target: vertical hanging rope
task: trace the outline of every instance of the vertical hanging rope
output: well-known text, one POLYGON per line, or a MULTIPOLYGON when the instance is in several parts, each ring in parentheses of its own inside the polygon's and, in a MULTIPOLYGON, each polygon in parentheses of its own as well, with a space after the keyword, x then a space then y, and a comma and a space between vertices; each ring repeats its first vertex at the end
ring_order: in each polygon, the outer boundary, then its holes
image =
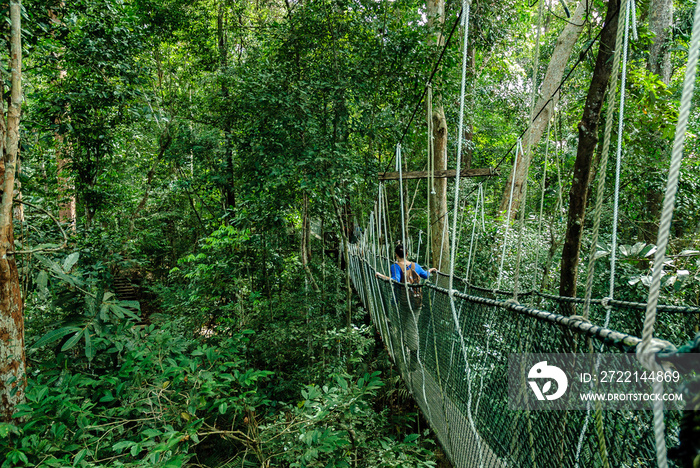
MULTIPOLYGON (((500 261, 499 272, 496 286, 496 290, 500 289, 503 274, 503 270, 509 232, 512 206, 514 191, 514 184, 511 184, 511 188, 509 196, 509 201, 507 213, 504 221, 505 223, 505 230, 502 253, 500 261)), ((522 150, 521 140, 518 138, 516 145, 516 152, 514 160, 514 172, 517 167, 518 160, 522 150)))
MULTIPOLYGON (((399 142, 396 147, 396 154, 397 170, 399 174, 400 202, 401 220, 401 244, 404 249, 404 259, 407 255, 405 232, 404 199, 403 195, 402 158, 401 145, 399 142)), ((400 305, 397 304, 399 319, 399 324, 401 340, 401 350, 402 352, 404 365, 407 370, 407 377, 410 377, 410 372, 408 372, 408 367, 409 363, 406 357, 406 346, 404 339, 403 321, 401 316, 400 305)), ((408 281, 403 281, 406 296, 408 299, 408 281)), ((413 312, 411 308, 410 300, 408 300, 408 304, 411 313, 413 312)), ((400 273, 405 275, 405 271, 400 273)))
MULTIPOLYGON (((692 99, 697 70, 698 54, 700 50, 700 2, 698 2, 695 9, 692 33, 679 113, 671 159, 657 242, 657 250, 655 254, 653 271, 642 334, 642 341, 637 350, 637 355, 641 362, 649 369, 654 369, 657 365, 655 359, 655 350, 652 346, 652 339, 656 318, 661 279, 669 237, 679 179, 685 137, 692 99)), ((665 437, 665 431, 663 415, 663 401, 659 400, 654 402, 654 423, 657 457, 657 461, 660 468, 667 468, 665 437)), ((654 392, 663 393, 663 383, 654 381, 654 392)))
POLYGON ((445 216, 445 221, 443 224, 443 228, 441 240, 440 251, 441 253, 439 257, 438 266, 438 270, 442 272, 442 263, 443 257, 442 252, 444 252, 445 241, 447 237, 448 232, 449 220, 449 213, 446 212, 444 216, 445 216))
MULTIPOLYGON (((616 42, 611 75, 611 81, 609 85, 606 119, 603 144, 598 172, 598 182, 596 190, 596 200, 593 221, 594 219, 593 229, 591 235, 591 249, 588 262, 583 317, 587 318, 589 315, 597 248, 602 212, 602 206, 604 197, 607 168, 611 138, 616 96, 619 69, 623 37, 623 28, 618 27, 616 35, 616 42)), ((629 0, 624 0, 621 9, 626 9, 629 0)))
POLYGON ((554 130, 556 145, 555 158, 557 173, 557 182, 558 186, 557 195, 557 206, 555 211, 562 222, 563 198, 562 194, 563 190, 560 162, 560 147, 559 143, 562 137, 561 124, 559 126, 559 132, 557 132, 556 117, 555 120, 554 130))
POLYGON ((389 220, 389 211, 388 198, 386 189, 386 185, 382 185, 383 194, 384 208, 385 224, 385 228, 387 236, 386 251, 386 256, 389 262, 390 262, 393 254, 392 247, 394 244, 391 227, 389 220))
POLYGON ((460 99, 460 112, 458 134, 457 166, 455 182, 455 199, 452 219, 453 223, 453 231, 450 256, 449 281, 449 290, 450 306, 456 331, 459 338, 465 366, 465 370, 468 387, 467 417, 472 431, 476 435, 479 451, 481 454, 481 441, 477 434, 475 425, 471 410, 472 400, 471 383, 472 385, 471 370, 469 364, 464 337, 455 306, 454 291, 453 287, 454 279, 454 274, 456 242, 456 229, 457 211, 459 203, 459 189, 461 166, 461 158, 464 116, 465 87, 466 83, 466 66, 468 39, 470 0, 463 0, 463 19, 464 33, 461 88, 460 99))
POLYGON ((484 212, 484 208, 482 203, 483 195, 483 186, 480 182, 478 186, 477 199, 475 204, 474 215, 472 222, 472 228, 468 258, 465 276, 465 279, 468 285, 469 284, 470 278, 470 274, 473 255, 475 244, 475 236, 477 224, 478 224, 477 219, 479 212, 479 208, 481 207, 482 226, 483 224, 484 212))
POLYGON ((431 195, 435 193, 434 189, 433 150, 433 136, 432 113, 432 84, 429 82, 427 93, 427 150, 428 165, 429 178, 427 182, 427 238, 426 261, 426 265, 430 265, 430 261, 432 245, 432 229, 430 212, 431 214, 431 195))
MULTIPOLYGON (((542 229, 543 215, 544 201, 545 197, 546 181, 548 160, 550 141, 550 133, 551 119, 547 125, 546 138, 545 153, 544 166, 541 187, 541 194, 539 212, 539 218, 537 239, 541 239, 542 229)), ((539 273, 539 256, 540 248, 535 248, 535 259, 533 279, 532 290, 537 290, 537 285, 539 273)), ((534 300, 534 293, 532 297, 534 300)))
MULTIPOLYGON (((617 28, 615 49, 608 93, 608 106, 601 159, 598 171, 599 178, 597 188, 592 237, 587 273, 583 317, 588 318, 590 311, 590 304, 600 224, 611 135, 621 49, 625 49, 622 55, 623 68, 620 89, 620 107, 618 123, 618 138, 613 225, 611 257, 611 270, 609 290, 609 298, 614 296, 614 279, 618 217, 619 181, 621 162, 622 136, 624 112, 627 57, 629 30, 630 0, 623 0, 620 11, 625 10, 625 25, 617 28)), ((602 411, 598 401, 595 411, 595 428, 601 455, 604 466, 608 466, 607 448, 602 427, 602 411)), ((584 438, 589 425, 591 407, 589 402, 587 406, 585 421, 580 434, 575 458, 577 467, 584 438)), ((608 327, 611 310, 609 304, 606 308, 606 317, 604 327, 608 327)), ((600 362, 598 357, 595 364, 596 370, 600 362)), ((593 347, 590 340, 588 345, 593 347)))
MULTIPOLYGON (((525 212, 527 208, 527 188, 528 182, 529 164, 526 163, 519 214, 518 237, 518 244, 516 256, 516 263, 514 276, 513 299, 517 301, 519 290, 519 278, 523 244, 522 235, 524 227, 525 212)), ((532 86, 529 123, 533 123, 535 112, 535 106, 538 93, 538 73, 543 12, 545 1, 539 2, 537 31, 536 38, 536 45, 534 55, 532 77, 532 86)), ((524 160, 528 162, 532 160, 532 133, 528 131, 526 146, 526 155, 524 160)), ((512 184, 515 185, 515 173, 514 171, 512 184)))
MULTIPOLYGON (((622 55, 622 66, 620 90, 620 102, 618 118, 618 137, 616 159, 616 166, 614 192, 613 223, 610 266, 609 297, 614 298, 616 258, 617 242, 617 232, 619 208, 619 193, 620 177, 622 158, 622 143, 624 123, 625 90, 626 82, 629 34, 630 10, 634 0, 626 2, 623 52, 622 55)), ((607 327, 607 319, 605 325, 607 327)))
POLYGON ((429 186, 428 190, 429 194, 435 195, 436 194, 434 186, 434 139, 433 130, 434 132, 432 117, 433 112, 432 95, 432 84, 428 83, 427 100, 427 116, 428 138, 428 160, 429 182, 429 186))

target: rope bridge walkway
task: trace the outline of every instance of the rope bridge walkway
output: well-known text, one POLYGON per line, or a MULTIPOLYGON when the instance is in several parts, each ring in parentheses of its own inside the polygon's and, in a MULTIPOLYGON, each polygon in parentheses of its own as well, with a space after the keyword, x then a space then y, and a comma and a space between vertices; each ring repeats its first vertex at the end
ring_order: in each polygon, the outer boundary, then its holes
MULTIPOLYGON (((375 268, 357 244, 350 247, 350 274, 354 285, 407 385, 455 467, 645 467, 655 465, 654 431, 652 411, 601 411, 599 419, 584 411, 508 411, 508 355, 523 353, 572 353, 589 350, 589 338, 598 353, 632 353, 641 340, 632 334, 613 331, 580 319, 521 305, 514 301, 506 301, 453 291, 455 311, 448 290, 429 283, 424 284, 421 305, 405 293, 405 284, 377 278, 375 268)), ((667 417, 667 444, 676 446, 680 413, 668 411, 667 417)), ((611 300, 606 306, 631 311, 638 309, 638 304, 611 300)), ((549 305, 558 304, 566 308, 574 299, 543 295, 549 305)), ((666 313, 699 314, 700 309, 669 307, 666 313)))
MULTIPOLYGON (((700 309, 658 305, 679 176, 700 51, 700 2, 696 5, 678 119, 656 245, 648 299, 645 304, 614 300, 619 192, 628 44, 630 33, 636 38, 635 0, 621 0, 615 43, 605 129, 596 190, 585 299, 566 298, 535 292, 519 293, 519 274, 523 259, 522 235, 527 203, 513 208, 515 180, 519 157, 532 157, 533 141, 517 139, 496 290, 478 288, 455 276, 461 177, 479 175, 434 166, 432 80, 437 64, 387 167, 395 160, 395 172, 381 174, 377 201, 361 244, 348 245, 350 277, 400 372, 455 468, 480 467, 668 467, 667 446, 677 447, 675 456, 683 466, 700 467, 700 383, 696 359, 684 372, 697 372, 687 388, 687 411, 665 410, 663 399, 655 398, 651 411, 603 410, 600 401, 581 411, 531 411, 509 407, 508 356, 532 354, 593 354, 621 357, 634 353, 639 371, 661 372, 660 359, 673 362, 680 354, 700 353, 700 333, 691 344, 675 348, 687 341, 700 313, 700 309), (394 232, 391 228, 385 180, 398 180, 400 224, 396 238, 406 248, 409 226, 404 195, 404 178, 428 178, 427 212, 440 215, 434 232, 428 217, 427 235, 433 261, 450 269, 436 284, 425 284, 417 295, 414 286, 376 277, 377 270, 388 276, 394 232), (592 301, 595 266, 616 97, 618 72, 620 76, 617 159, 614 193, 609 298, 592 301), (428 172, 404 172, 402 142, 425 96, 427 110, 428 172), (517 252, 512 292, 500 291, 509 239, 510 221, 519 212, 517 252), (454 176, 454 207, 448 223, 446 207, 430 210, 435 178, 454 176)), ((462 70, 457 137, 456 168, 462 168, 470 0, 464 0, 446 45, 460 22, 462 26, 462 70)), ((472 255, 484 226, 484 193, 479 185, 472 224, 466 278, 470 278, 472 255), (476 215, 481 208, 481 223, 476 215)), ((529 125, 534 124, 541 26, 538 26, 532 78, 529 125)), ((547 172, 542 177, 539 220, 542 225, 547 172)), ((664 381, 652 378, 653 394, 663 395, 664 381)), ((546 171, 550 128, 548 119, 544 167, 546 171)), ((527 201, 527 165, 521 199, 527 201)), ((542 108, 554 106, 556 90, 542 108)), ((574 272, 577 262, 561 268, 563 272, 574 272)), ((544 2, 540 2, 537 23, 541 25, 544 2)), ((570 212, 571 220, 585 213, 570 212)))

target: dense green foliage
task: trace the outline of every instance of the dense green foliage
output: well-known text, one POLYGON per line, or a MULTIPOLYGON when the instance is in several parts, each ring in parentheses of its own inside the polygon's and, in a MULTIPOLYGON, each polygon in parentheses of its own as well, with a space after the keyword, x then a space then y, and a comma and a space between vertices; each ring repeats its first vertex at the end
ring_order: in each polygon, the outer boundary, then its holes
MULTIPOLYGON (((357 298, 347 294, 341 243, 356 226, 366 223, 377 193, 376 174, 391 164, 395 144, 402 136, 406 171, 425 168, 426 127, 424 106, 415 107, 442 47, 430 42, 424 2, 415 0, 240 1, 236 0, 24 0, 25 57, 20 180, 25 219, 15 225, 18 248, 31 252, 18 255, 24 297, 28 365, 27 398, 14 423, 0 423, 0 466, 145 466, 434 467, 441 456, 375 335, 357 298), (136 284, 136 298, 124 298, 115 288, 119 281, 136 284), (72 200, 78 212, 75 220, 65 213, 72 200), (345 327, 349 302, 353 327, 345 327)), ((632 46, 628 75, 625 123, 617 295, 626 300, 645 300, 657 219, 667 169, 694 2, 677 0, 671 54, 674 72, 668 86, 645 67, 652 36, 646 27, 648 2, 639 2, 639 39, 632 46)), ((527 124, 537 8, 521 1, 474 0, 472 7, 468 108, 473 135, 467 143, 473 167, 497 167, 504 174, 512 160, 506 153, 527 124)), ((521 273, 520 286, 555 290, 568 191, 576 150, 577 126, 595 58, 583 53, 600 28, 606 4, 595 0, 568 66, 582 59, 564 86, 551 134, 546 178, 543 169, 545 138, 539 145, 529 177, 530 189, 522 241, 523 264, 540 264, 521 273), (544 228, 539 225, 540 187, 544 186, 544 228)), ((700 305, 700 166, 697 149, 700 120, 695 112, 691 121, 664 293, 665 302, 700 305)), ((476 285, 493 285, 502 248, 503 223, 495 212, 503 189, 503 176, 484 182, 486 213, 473 259, 468 256, 477 183, 463 182, 457 272, 469 269, 476 285)), ((447 116, 449 167, 454 167, 461 56, 458 32, 447 48, 434 82, 447 116)), ((406 182, 408 228, 416 255, 418 230, 427 230, 425 181, 406 182)), ((539 73, 543 75, 556 38, 564 25, 561 7, 552 2, 543 33, 539 73)), ((599 257, 610 256, 612 199, 606 197, 599 257)), ((392 237, 399 238, 398 186, 388 189, 392 237)), ((595 296, 607 296, 607 268, 602 260, 596 272, 595 296)), ((504 285, 512 285, 518 242, 510 241, 504 285)), ((446 1, 445 35, 453 25, 462 2, 446 1)), ((677 337, 699 324, 690 320, 667 325, 677 337)))

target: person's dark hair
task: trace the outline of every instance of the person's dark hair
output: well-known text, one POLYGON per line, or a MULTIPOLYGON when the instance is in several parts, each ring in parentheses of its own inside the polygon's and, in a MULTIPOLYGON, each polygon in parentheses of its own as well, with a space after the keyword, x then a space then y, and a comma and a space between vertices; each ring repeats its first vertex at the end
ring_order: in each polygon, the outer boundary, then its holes
POLYGON ((403 245, 399 244, 400 245, 397 245, 395 249, 395 253, 398 257, 402 259, 405 258, 404 248, 403 245))

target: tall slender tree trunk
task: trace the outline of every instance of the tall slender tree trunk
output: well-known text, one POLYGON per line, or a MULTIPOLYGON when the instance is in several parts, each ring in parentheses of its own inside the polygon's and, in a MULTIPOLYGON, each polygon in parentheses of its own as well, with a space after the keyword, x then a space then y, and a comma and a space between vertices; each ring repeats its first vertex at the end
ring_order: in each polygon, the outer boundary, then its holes
POLYGON ((672 40, 672 33, 673 15, 674 9, 672 0, 651 0, 649 8, 649 29, 654 35, 654 39, 649 52, 649 56, 647 65, 648 70, 659 76, 667 86, 670 82, 672 69, 670 60, 671 56, 669 47, 672 40))
POLYGON ((309 264, 311 256, 310 245, 311 229, 309 207, 309 198, 308 193, 304 192, 303 195, 302 220, 302 235, 300 249, 302 266, 304 270, 308 280, 316 293, 320 290, 318 285, 312 274, 309 264))
MULTIPOLYGON (((223 205, 224 209, 235 209, 236 202, 235 189, 235 173, 234 158, 231 123, 227 120, 224 124, 224 133, 225 157, 224 166, 226 169, 225 181, 223 189, 223 205)), ((221 73, 225 73, 229 65, 228 58, 228 43, 226 31, 227 22, 225 1, 219 4, 217 20, 217 35, 221 73)), ((229 90, 224 80, 222 80, 221 90, 224 100, 228 99, 230 94, 229 90)))
MULTIPOLYGON (((549 100, 561 82, 571 52, 583 29, 583 17, 586 11, 587 1, 581 1, 578 5, 572 17, 560 34, 549 62, 546 73, 539 92, 540 96, 535 106, 535 113, 536 117, 523 137, 522 143, 524 149, 529 144, 532 149, 539 143, 547 127, 559 98, 559 93, 554 95, 551 102, 549 100)), ((527 176, 532 157, 532 151, 518 155, 518 165, 512 169, 501 198, 499 212, 505 213, 509 205, 511 186, 515 184, 513 191, 513 201, 511 211, 511 218, 515 219, 520 205, 524 190, 524 182, 527 176)))
MULTIPOLYGON (((651 0, 649 7, 649 29, 655 35, 650 48, 647 69, 651 72, 659 76, 662 82, 669 86, 672 72, 670 47, 672 41, 673 7, 673 0, 651 0)), ((663 198, 662 184, 654 184, 647 180, 645 192, 645 202, 646 208, 640 234, 641 239, 647 242, 655 242, 658 231, 658 221, 660 217, 663 198)), ((651 143, 656 142, 658 147, 663 148, 669 146, 662 142, 658 132, 652 130, 648 137, 651 143)), ((664 157, 668 153, 661 151, 657 157, 664 157)))
MULTIPOLYGON (((71 149, 70 145, 66 144, 64 137, 61 133, 57 132, 54 135, 57 145, 56 157, 57 169, 59 220, 63 223, 69 223, 74 232, 76 229, 76 222, 77 216, 75 186, 71 180, 68 168, 71 162, 71 149)), ((49 18, 52 23, 60 24, 61 21, 55 11, 50 7, 48 13, 49 18)), ((65 70, 59 68, 57 85, 66 77, 67 73, 65 70)), ((60 125, 62 116, 58 114, 54 119, 54 124, 60 125)), ((55 52, 54 56, 56 63, 60 63, 60 54, 55 52)), ((58 5, 62 8, 66 5, 62 0, 58 5)))
MULTIPOLYGON (((21 39, 21 0, 11 0, 10 5, 11 37, 11 82, 10 103, 5 122, 4 102, 0 99, 0 143, 2 157, 0 164, 0 178, 3 190, 0 212, 0 421, 10 422, 17 405, 24 401, 25 376, 26 366, 24 348, 24 334, 23 305, 18 272, 14 254, 13 217, 13 196, 19 144, 19 128, 22 92, 21 83, 22 50, 21 39)), ((4 89, 4 82, 0 77, 0 89, 4 89)))
MULTIPOLYGON (((434 193, 430 195, 430 202, 431 210, 430 217, 432 237, 431 246, 433 266, 438 267, 444 271, 449 270, 449 234, 447 228, 447 178, 434 179, 434 193)), ((434 92, 433 98, 434 103, 432 115, 433 135, 433 166, 435 170, 447 170, 447 124, 441 96, 439 92, 434 92)), ((444 38, 441 30, 445 20, 445 0, 427 0, 428 22, 428 27, 437 31, 429 38, 431 43, 439 47, 444 46, 444 38)))
POLYGON ((64 139, 62 135, 57 134, 55 135, 58 146, 58 150, 56 154, 59 207, 59 220, 63 223, 69 223, 74 232, 76 229, 76 220, 77 216, 76 205, 75 188, 70 178, 67 167, 71 161, 69 149, 64 143, 64 139))
MULTIPOLYGON (((473 145, 473 121, 471 115, 464 123, 463 135, 462 136, 464 143, 462 158, 462 168, 466 169, 471 168, 472 164, 474 143, 473 145)), ((474 47, 470 36, 467 52, 467 83, 473 83, 476 75, 476 56, 474 47)), ((466 97, 466 109, 474 109, 474 97, 473 86, 469 86, 466 97)))
POLYGON ((560 288, 559 292, 561 296, 575 296, 578 272, 579 254, 583 230, 592 162, 598 140, 598 125, 606 91, 612 70, 614 50, 619 18, 620 0, 609 0, 604 29, 601 35, 598 54, 581 121, 578 125, 579 133, 579 140, 570 194, 566 236, 563 248, 561 263, 560 288))

